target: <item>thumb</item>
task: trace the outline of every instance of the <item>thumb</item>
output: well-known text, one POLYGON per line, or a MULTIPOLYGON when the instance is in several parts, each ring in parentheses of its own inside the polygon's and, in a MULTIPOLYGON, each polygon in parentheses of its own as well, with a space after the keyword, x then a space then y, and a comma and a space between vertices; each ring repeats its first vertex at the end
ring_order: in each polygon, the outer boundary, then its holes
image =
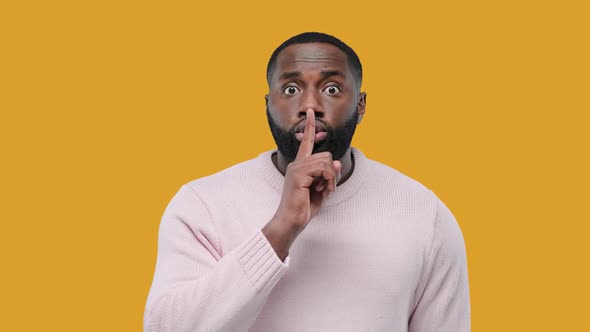
POLYGON ((341 171, 342 165, 340 161, 339 160, 335 160, 334 162, 333 160, 333 165, 337 173, 336 183, 335 183, 337 186, 341 178, 341 171))

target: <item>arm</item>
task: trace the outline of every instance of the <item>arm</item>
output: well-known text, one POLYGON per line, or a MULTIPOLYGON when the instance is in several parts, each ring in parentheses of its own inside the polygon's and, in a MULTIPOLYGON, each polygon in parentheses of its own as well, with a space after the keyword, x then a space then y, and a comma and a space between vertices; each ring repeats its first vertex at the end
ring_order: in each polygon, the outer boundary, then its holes
POLYGON ((234 250, 223 254, 213 224, 206 208, 198 197, 188 186, 184 186, 171 201, 165 212, 160 225, 157 263, 153 282, 145 309, 144 324, 144 331, 247 331, 255 320, 271 290, 286 271, 286 265, 281 262, 264 236, 260 231, 252 234, 234 250))
POLYGON ((465 249, 463 237, 455 219, 446 206, 438 199, 437 211, 434 229, 432 245, 425 270, 419 285, 417 293, 417 302, 409 322, 409 332, 424 332, 429 331, 452 332, 465 332, 470 331, 470 307, 469 290, 465 249))
POLYGON ((236 249, 224 254, 217 238, 217 233, 206 208, 198 196, 187 186, 183 187, 171 202, 164 214, 160 228, 158 255, 155 276, 145 310, 144 331, 244 331, 249 329, 259 313, 271 290, 285 272, 287 266, 280 261, 287 256, 290 247, 297 237, 319 210, 325 197, 335 190, 340 175, 341 163, 333 160, 329 151, 312 155, 315 131, 314 110, 308 109, 304 135, 296 160, 288 165, 285 177, 285 185, 280 204, 274 216, 263 229, 250 236, 236 249))

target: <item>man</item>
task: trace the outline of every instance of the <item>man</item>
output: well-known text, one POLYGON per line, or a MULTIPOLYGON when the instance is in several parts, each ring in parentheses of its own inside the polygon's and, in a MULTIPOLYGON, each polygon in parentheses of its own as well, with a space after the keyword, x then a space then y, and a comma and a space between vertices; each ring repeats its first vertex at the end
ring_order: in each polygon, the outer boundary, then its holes
POLYGON ((291 38, 276 49, 267 66, 269 93, 266 97, 268 119, 278 150, 263 153, 256 158, 183 186, 167 207, 160 226, 157 265, 145 312, 144 325, 146 331, 406 331, 415 332, 438 331, 460 332, 470 330, 469 294, 464 243, 459 227, 449 210, 431 191, 389 167, 368 159, 350 145, 356 126, 365 113, 366 94, 361 92, 362 68, 355 51, 334 37, 319 33, 305 33, 291 38))

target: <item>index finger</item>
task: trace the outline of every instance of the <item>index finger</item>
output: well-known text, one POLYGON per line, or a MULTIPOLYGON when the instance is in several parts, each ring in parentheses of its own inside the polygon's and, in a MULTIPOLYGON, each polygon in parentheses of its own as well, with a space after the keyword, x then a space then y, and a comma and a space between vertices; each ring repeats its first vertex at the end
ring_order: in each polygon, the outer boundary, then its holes
POLYGON ((311 156, 313 151, 315 134, 315 115, 313 109, 308 109, 307 111, 306 126, 305 124, 304 134, 297 154, 296 159, 300 159, 302 158, 311 156))

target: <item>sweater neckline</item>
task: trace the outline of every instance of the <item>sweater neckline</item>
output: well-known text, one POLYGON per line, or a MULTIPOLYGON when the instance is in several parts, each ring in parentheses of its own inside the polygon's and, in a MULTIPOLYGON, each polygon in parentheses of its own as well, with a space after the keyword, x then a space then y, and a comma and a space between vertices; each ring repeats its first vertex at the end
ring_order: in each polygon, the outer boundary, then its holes
MULTIPOLYGON (((354 168, 350 177, 342 184, 338 185, 335 192, 328 196, 323 206, 332 206, 337 205, 347 200, 356 194, 365 182, 368 172, 368 160, 362 152, 355 148, 351 148, 354 160, 354 168)), ((280 193, 282 193, 284 185, 284 177, 275 166, 272 161, 272 155, 278 151, 275 149, 260 154, 254 161, 256 170, 260 172, 263 179, 280 193)))

